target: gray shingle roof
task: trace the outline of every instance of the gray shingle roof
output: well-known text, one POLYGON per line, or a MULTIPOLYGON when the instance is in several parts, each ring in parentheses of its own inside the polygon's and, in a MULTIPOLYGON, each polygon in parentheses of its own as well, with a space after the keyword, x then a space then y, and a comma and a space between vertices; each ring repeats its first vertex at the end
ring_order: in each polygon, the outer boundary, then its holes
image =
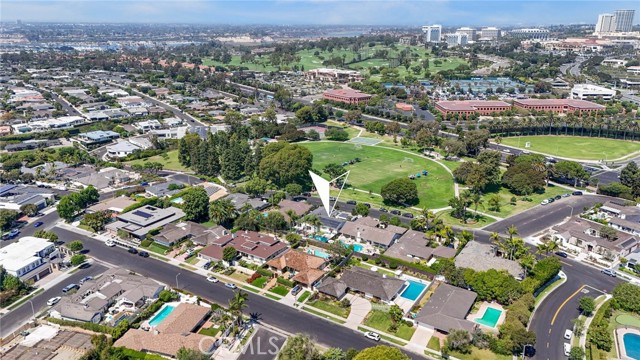
POLYGON ((418 314, 415 320, 441 331, 448 332, 453 329, 463 329, 471 332, 475 327, 474 323, 465 319, 475 300, 478 295, 474 292, 443 283, 439 285, 428 301, 418 314))

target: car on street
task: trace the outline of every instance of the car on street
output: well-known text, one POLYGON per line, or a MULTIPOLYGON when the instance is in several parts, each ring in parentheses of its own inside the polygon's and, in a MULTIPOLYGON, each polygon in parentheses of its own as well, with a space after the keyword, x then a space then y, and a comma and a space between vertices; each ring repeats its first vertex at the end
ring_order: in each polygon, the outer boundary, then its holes
POLYGON ((558 195, 553 198, 556 200, 561 200, 562 198, 562 196, 560 195, 558 195))
POLYGON ((66 293, 73 290, 74 289, 78 289, 79 287, 79 285, 72 283, 63 288, 62 291, 64 293, 66 293))
POLYGON ((61 299, 61 297, 57 296, 59 297, 54 297, 48 300, 47 303, 48 306, 52 306, 58 303, 61 299))
POLYGON ((12 239, 16 237, 20 234, 20 231, 16 229, 12 230, 7 234, 6 235, 8 239, 12 239))
POLYGON ((371 205, 368 203, 363 203, 367 208, 371 208, 371 205))
POLYGON ((145 258, 149 257, 149 253, 145 251, 141 251, 137 254, 141 257, 145 258))
POLYGON ((564 335, 564 339, 568 340, 572 340, 571 339, 573 335, 573 331, 569 329, 566 329, 564 335))
POLYGON ((358 203, 354 200, 349 200, 345 202, 347 203, 346 204, 352 205, 356 205, 358 203))
POLYGON ((403 213, 402 216, 408 218, 414 218, 414 215, 411 213, 403 213))
POLYGON ((43 223, 45 222, 39 221, 34 223, 34 228, 37 228, 45 224, 43 223))
POLYGON ((555 255, 556 255, 563 258, 567 258, 568 256, 569 255, 565 252, 561 251, 557 251, 556 253, 555 251, 555 255))
POLYGON ((394 215, 401 215, 401 212, 398 210, 391 210, 390 213, 394 215))
POLYGON ((556 200, 554 198, 551 198, 547 199, 549 203, 552 203, 556 200))
POLYGON ((206 279, 208 282, 215 283, 219 282, 219 278, 218 280, 217 278, 213 276, 210 276, 206 279))
POLYGON ((542 200, 540 204, 542 205, 546 205, 550 203, 549 202, 547 199, 543 199, 545 200, 542 200))
POLYGON ((105 243, 106 246, 110 247, 114 247, 116 245, 113 241, 109 240, 108 239, 105 243))
POLYGON ((85 283, 85 282, 93 279, 93 277, 91 276, 87 276, 83 278, 78 282, 81 284, 81 285, 85 283))
POLYGON ((563 351, 565 356, 569 356, 571 351, 571 345, 568 343, 564 343, 563 346, 563 351))
POLYGON ((135 248, 131 247, 128 250, 129 253, 132 254, 137 254, 138 252, 135 248))
POLYGON ((237 289, 237 286, 235 284, 231 283, 225 283, 225 287, 232 289, 237 289))
POLYGON ((571 194, 575 196, 579 196, 583 195, 583 192, 582 191, 576 191, 571 194))
POLYGON ((612 269, 604 269, 600 271, 602 273, 609 276, 613 277, 617 277, 617 273, 612 269))
POLYGON ((380 341, 380 335, 374 332, 368 331, 369 332, 365 332, 364 335, 367 338, 376 341, 380 341))
POLYGON ((383 208, 379 208, 379 211, 383 213, 387 213, 388 211, 387 209, 382 207, 383 208))
POLYGON ((567 193, 566 193, 561 196, 564 198, 571 196, 571 194, 567 193))

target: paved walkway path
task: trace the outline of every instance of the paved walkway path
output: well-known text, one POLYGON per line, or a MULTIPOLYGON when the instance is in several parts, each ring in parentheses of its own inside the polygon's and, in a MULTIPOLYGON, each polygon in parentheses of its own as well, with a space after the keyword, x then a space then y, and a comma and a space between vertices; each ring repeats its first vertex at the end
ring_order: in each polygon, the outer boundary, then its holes
POLYGON ((422 326, 418 326, 411 339, 409 343, 405 347, 415 352, 420 353, 424 352, 425 348, 430 340, 434 333, 434 329, 428 329, 422 326))
POLYGON ((351 302, 351 310, 349 315, 346 320, 346 326, 352 328, 356 329, 364 320, 367 315, 371 310, 372 307, 369 301, 359 296, 353 294, 349 294, 345 297, 351 302))
POLYGON ((265 294, 268 290, 269 289, 275 285, 277 281, 276 278, 271 278, 260 291, 259 294, 261 295, 265 294))

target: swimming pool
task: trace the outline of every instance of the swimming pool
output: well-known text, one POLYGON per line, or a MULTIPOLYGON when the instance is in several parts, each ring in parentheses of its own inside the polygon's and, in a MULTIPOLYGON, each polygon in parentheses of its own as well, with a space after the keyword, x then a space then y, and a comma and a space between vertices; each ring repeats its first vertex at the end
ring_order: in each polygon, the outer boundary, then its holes
POLYGON ((319 235, 314 235, 313 238, 318 241, 325 242, 323 243, 328 243, 328 239, 329 240, 327 237, 319 235))
POLYGON ((631 333, 627 333, 623 335, 623 341, 625 349, 626 355, 631 358, 636 359, 640 359, 640 335, 635 334, 631 333))
POLYGON ((326 259, 330 258, 330 254, 327 253, 321 250, 315 249, 309 249, 307 252, 310 254, 326 259))
POLYGON ((173 199, 169 202, 177 204, 182 204, 184 203, 184 199, 182 197, 178 197, 173 199))
POLYGON ((152 326, 156 326, 160 324, 175 308, 175 306, 171 305, 164 305, 156 315, 149 321, 149 325, 152 326))
POLYGON ((354 251, 358 252, 362 252, 363 248, 363 246, 358 244, 355 244, 353 245, 354 251))
POLYGON ((483 318, 477 318, 476 317, 475 322, 488 327, 495 328, 498 321, 502 313, 502 311, 491 307, 487 307, 482 317, 483 318))
POLYGON ((413 301, 417 300, 419 296, 420 296, 427 286, 427 285, 422 283, 410 280, 408 280, 409 284, 400 295, 403 298, 413 301))

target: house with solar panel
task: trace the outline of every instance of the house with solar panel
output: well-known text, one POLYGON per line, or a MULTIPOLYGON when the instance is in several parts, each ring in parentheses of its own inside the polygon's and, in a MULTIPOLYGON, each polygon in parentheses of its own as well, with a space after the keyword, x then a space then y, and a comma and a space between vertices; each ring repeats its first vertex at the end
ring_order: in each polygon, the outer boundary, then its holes
POLYGON ((153 206, 147 205, 123 214, 118 215, 115 222, 110 223, 106 226, 106 230, 110 233, 114 235, 122 234, 122 232, 126 233, 133 239, 144 239, 148 233, 152 230, 161 228, 168 224, 175 222, 183 218, 186 214, 180 209, 175 207, 159 208, 153 206))

